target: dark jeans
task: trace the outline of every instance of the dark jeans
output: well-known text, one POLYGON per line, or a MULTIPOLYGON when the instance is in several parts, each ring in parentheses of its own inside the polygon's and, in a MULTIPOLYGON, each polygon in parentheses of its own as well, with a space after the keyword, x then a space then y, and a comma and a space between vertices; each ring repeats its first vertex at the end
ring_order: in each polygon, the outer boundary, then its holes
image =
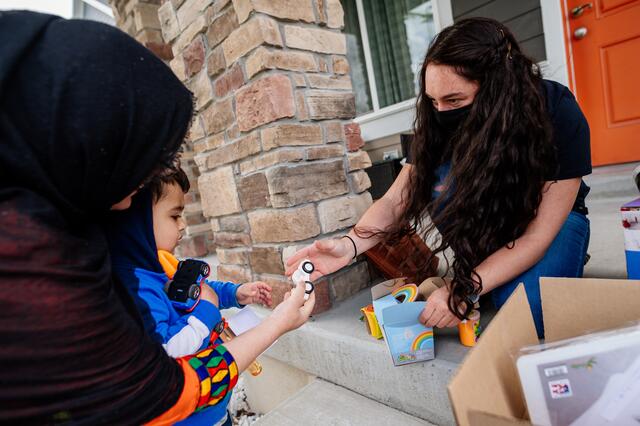
POLYGON ((231 426, 233 425, 231 413, 228 412, 227 414, 227 418, 225 422, 224 422, 222 426, 231 426))
POLYGON ((490 293, 496 308, 500 308, 506 301, 520 283, 524 284, 539 339, 544 337, 544 330, 539 281, 540 277, 555 277, 578 278, 583 276, 584 264, 590 237, 590 223, 588 218, 581 213, 571 212, 561 229, 542 259, 536 264, 516 278, 495 289, 490 293))

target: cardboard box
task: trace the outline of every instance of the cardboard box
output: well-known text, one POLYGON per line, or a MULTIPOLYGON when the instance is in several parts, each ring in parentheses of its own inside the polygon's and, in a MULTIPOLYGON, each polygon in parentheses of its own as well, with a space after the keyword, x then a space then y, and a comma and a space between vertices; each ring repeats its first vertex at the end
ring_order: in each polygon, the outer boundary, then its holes
MULTIPOLYGON (((499 311, 481 336, 476 346, 471 351, 448 386, 449 396, 457 423, 463 426, 471 425, 476 426, 529 425, 526 408, 515 364, 515 358, 520 348, 539 343, 523 284, 521 284, 499 311)), ((541 293, 546 342, 551 342, 594 332, 625 326, 640 319, 640 281, 625 280, 541 278, 541 293)))
POLYGON ((399 303, 391 293, 395 289, 404 284, 404 279, 395 279, 386 281, 375 286, 371 290, 375 315, 382 330, 385 342, 389 350, 393 362, 395 366, 430 360, 435 357, 433 332, 432 328, 423 326, 417 319, 424 308, 426 302, 411 302, 399 303))
POLYGON ((640 279, 640 198, 626 204, 621 207, 622 224, 624 228, 625 247, 625 251, 627 270, 627 277, 630 279, 640 279))

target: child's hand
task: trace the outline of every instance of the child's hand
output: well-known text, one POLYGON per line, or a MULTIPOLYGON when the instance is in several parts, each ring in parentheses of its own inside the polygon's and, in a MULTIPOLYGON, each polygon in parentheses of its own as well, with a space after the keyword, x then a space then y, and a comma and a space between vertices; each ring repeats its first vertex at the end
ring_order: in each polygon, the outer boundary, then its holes
POLYGON ((315 305, 315 292, 310 293, 308 300, 304 301, 305 289, 305 285, 301 283, 285 294, 283 302, 278 305, 264 323, 268 324, 273 322, 280 331, 280 334, 293 330, 299 327, 307 321, 315 305))
POLYGON ((266 306, 270 307, 272 303, 271 294, 271 287, 267 284, 260 281, 241 284, 237 291, 236 297, 239 304, 246 305, 256 303, 260 303, 266 306))
POLYGON ((207 284, 203 282, 201 286, 201 299, 205 300, 213 304, 217 307, 219 306, 219 300, 218 296, 214 290, 207 284))

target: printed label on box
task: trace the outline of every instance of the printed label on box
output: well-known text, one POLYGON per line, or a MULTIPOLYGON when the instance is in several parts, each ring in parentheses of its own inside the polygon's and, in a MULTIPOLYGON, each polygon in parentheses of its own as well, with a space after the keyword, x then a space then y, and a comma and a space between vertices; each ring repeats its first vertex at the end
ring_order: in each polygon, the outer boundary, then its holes
POLYGON ((573 394, 570 383, 568 379, 564 379, 560 380, 552 381, 548 383, 550 391, 551 396, 553 399, 557 399, 562 398, 571 397, 573 394))
POLYGON ((552 377, 560 375, 568 375, 568 371, 567 366, 564 365, 560 366, 547 368, 544 370, 546 378, 547 377, 552 377))

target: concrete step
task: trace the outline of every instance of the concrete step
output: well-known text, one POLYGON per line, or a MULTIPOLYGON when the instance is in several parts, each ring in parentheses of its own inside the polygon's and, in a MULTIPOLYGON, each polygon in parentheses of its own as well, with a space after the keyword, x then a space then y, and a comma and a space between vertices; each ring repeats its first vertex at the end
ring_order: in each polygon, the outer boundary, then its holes
POLYGON ((320 379, 316 379, 308 385, 254 423, 255 426, 297 426, 301 424, 308 426, 342 425, 347 426, 395 426, 399 425, 408 426, 427 426, 432 424, 377 402, 344 388, 320 379))
POLYGON ((640 163, 628 163, 626 164, 600 167, 594 168, 592 174, 584 178, 585 183, 591 187, 590 193, 587 199, 587 204, 591 200, 606 198, 628 198, 629 201, 640 196, 640 194, 632 178, 632 172, 640 163))
MULTIPOLYGON (((434 424, 443 425, 455 424, 451 410, 446 389, 448 382, 469 350, 460 344, 456 329, 435 330, 436 360, 395 367, 385 343, 368 335, 364 324, 361 320, 360 308, 372 302, 370 290, 366 289, 339 304, 330 311, 313 318, 299 329, 284 335, 267 351, 265 355, 385 405, 434 424)), ((482 322, 486 323, 489 317, 483 316, 482 322)))
POLYGON ((624 197, 595 199, 588 201, 591 236, 588 252, 591 257, 584 270, 584 277, 593 278, 618 278, 623 279, 627 278, 623 228, 621 220, 620 207, 634 198, 626 196, 624 197))

